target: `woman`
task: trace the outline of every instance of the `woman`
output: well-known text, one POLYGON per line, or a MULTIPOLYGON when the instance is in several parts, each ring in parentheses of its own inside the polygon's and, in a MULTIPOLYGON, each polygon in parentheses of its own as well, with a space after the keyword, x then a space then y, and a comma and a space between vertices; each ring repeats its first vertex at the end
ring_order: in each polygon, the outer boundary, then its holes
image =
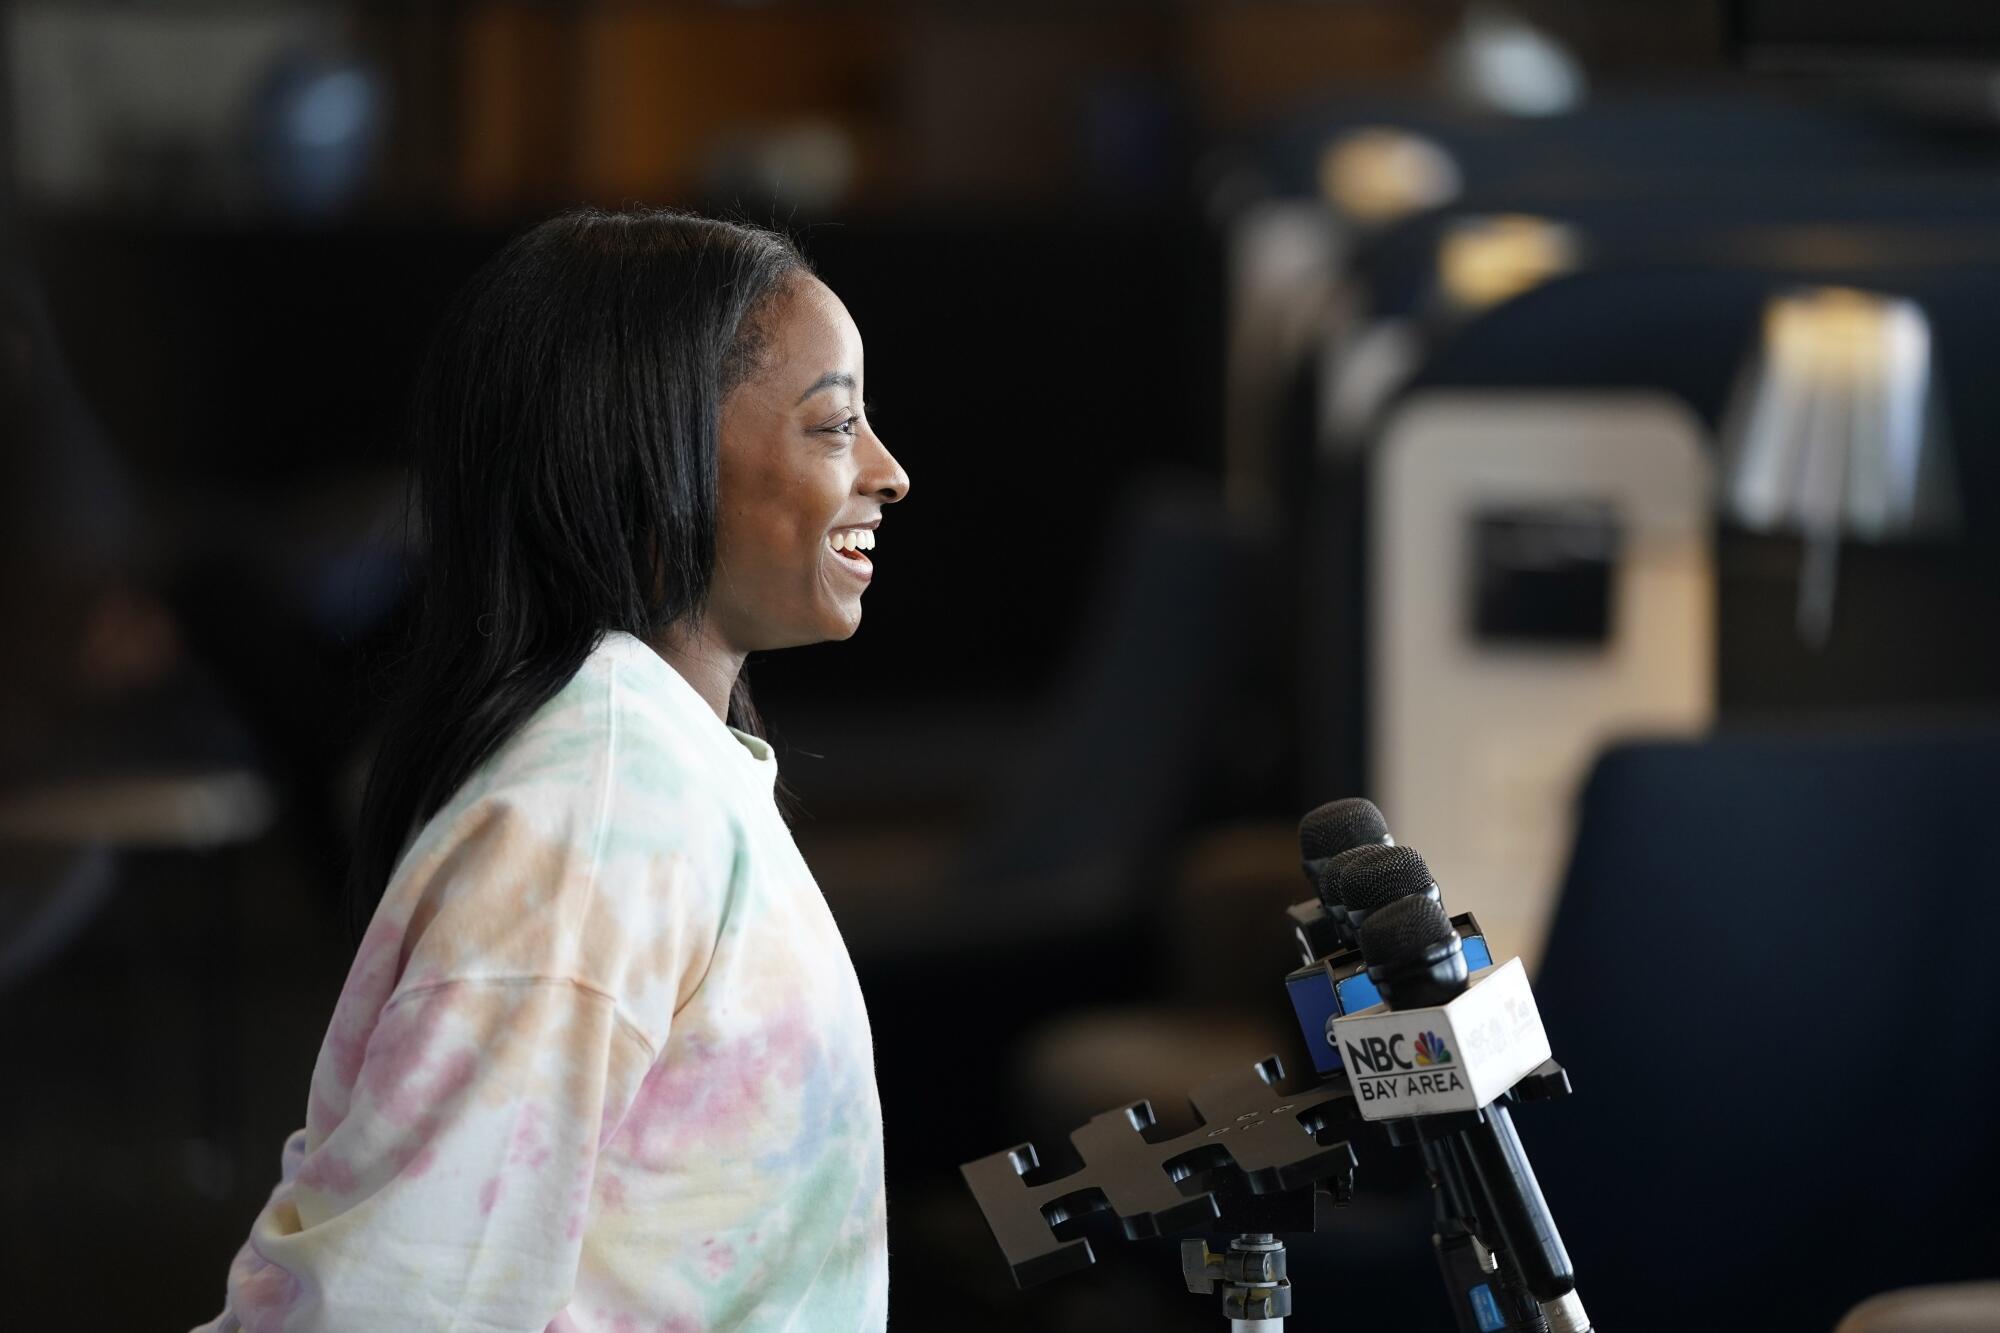
POLYGON ((842 305, 780 236, 678 213, 581 211, 556 217, 515 241, 472 281, 445 320, 419 388, 415 414, 427 556, 416 640, 367 790, 354 881, 367 924, 315 1067, 305 1125, 284 1147, 281 1180, 233 1265, 218 1330, 547 1330, 875 1329, 885 1326, 887 1277, 880 1120, 867 1015, 842 939, 773 802, 776 771, 741 678, 747 653, 850 636, 859 624, 874 528, 910 482, 866 420, 860 335, 842 305))

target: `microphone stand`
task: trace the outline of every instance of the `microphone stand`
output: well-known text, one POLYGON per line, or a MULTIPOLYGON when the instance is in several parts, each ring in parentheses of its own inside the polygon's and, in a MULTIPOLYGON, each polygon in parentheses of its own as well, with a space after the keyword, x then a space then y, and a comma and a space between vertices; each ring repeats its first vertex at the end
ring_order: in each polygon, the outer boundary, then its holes
POLYGON ((1284 1243, 1269 1232, 1246 1232, 1233 1239, 1225 1253, 1213 1253, 1201 1238, 1181 1242, 1183 1277, 1190 1292, 1209 1295, 1220 1288, 1223 1316, 1230 1321, 1231 1333, 1283 1333, 1284 1319, 1291 1314, 1291 1287, 1286 1275, 1284 1243))
MULTIPOLYGON (((1302 1090, 1281 1092, 1282 1061, 1274 1057, 1205 1082, 1189 1097, 1200 1124, 1176 1138, 1158 1137, 1151 1105, 1142 1101, 1099 1114, 1070 1135, 1083 1166, 1059 1175, 1043 1167, 1033 1146, 1024 1143, 959 1168, 1020 1286, 1031 1286, 1091 1265, 1096 1257, 1083 1226, 1114 1221, 1127 1240, 1206 1228, 1236 1232, 1225 1250, 1215 1251, 1201 1237, 1182 1240, 1182 1280, 1193 1294, 1218 1295, 1232 1333, 1281 1333, 1293 1303, 1282 1233, 1313 1232, 1319 1198, 1343 1204, 1351 1197, 1356 1158, 1344 1135, 1359 1119, 1347 1077, 1335 1076, 1302 1090)), ((1381 1121, 1392 1144, 1420 1147, 1435 1191, 1439 1225, 1433 1239, 1441 1275, 1461 1333, 1557 1333, 1583 1326, 1564 1321, 1566 1298, 1542 1304, 1522 1269, 1538 1265, 1532 1245, 1511 1233, 1465 1137, 1468 1127, 1506 1114, 1506 1102, 1551 1100, 1571 1091, 1565 1070, 1550 1059, 1481 1111, 1381 1121)))
MULTIPOLYGON (((1204 1228, 1237 1233, 1223 1252, 1195 1238, 1181 1243, 1182 1280, 1193 1294, 1219 1294, 1233 1333, 1281 1333, 1292 1302, 1281 1231, 1313 1231, 1321 1192, 1342 1203, 1351 1198, 1356 1155, 1343 1135, 1348 1126, 1368 1120, 1348 1071, 1313 1045, 1322 1022, 1330 1044, 1345 1004, 1330 969, 1331 995, 1292 993, 1320 1084, 1282 1091, 1283 1066, 1276 1054, 1206 1082, 1191 1095, 1197 1128, 1167 1139, 1143 1100, 1099 1114, 1069 1136, 1083 1165, 1060 1173, 1043 1167, 1032 1144, 1021 1144, 959 1168, 1020 1286, 1033 1285, 1096 1262, 1083 1227, 1115 1220, 1128 1240, 1204 1228)), ((1509 1105, 1567 1095, 1566 1071, 1550 1057, 1477 1108, 1380 1119, 1391 1144, 1420 1147, 1436 1205, 1435 1256, 1460 1333, 1590 1333, 1569 1260, 1512 1123, 1509 1105)), ((1466 990, 1467 970, 1457 924, 1482 941, 1472 920, 1446 918, 1434 882, 1427 893, 1388 899, 1378 910, 1402 914, 1402 921, 1364 924, 1352 898, 1344 895, 1348 923, 1400 945, 1412 926, 1442 933, 1405 961, 1432 969, 1405 980, 1430 984, 1439 996, 1410 1008, 1452 1003, 1466 990)), ((1324 896, 1291 910, 1304 952, 1341 944, 1324 896)), ((1376 877, 1429 875, 1419 857, 1396 850, 1410 865, 1360 867, 1376 877)), ((1504 998, 1534 1021, 1535 1058, 1549 1051, 1526 994, 1504 998)), ((1499 970, 1525 992, 1518 961, 1499 970)), ((1377 984, 1394 1010, 1386 973, 1377 984)), ((1355 882, 1374 897, 1385 884, 1355 882)), ((1381 1095, 1381 1084, 1363 1086, 1370 1099, 1381 1095)), ((1342 854, 1355 857, 1380 851, 1363 847, 1342 854)))
POLYGON ((1091 1242, 1081 1228, 1115 1221, 1124 1238, 1133 1240, 1201 1229, 1237 1232, 1224 1252, 1212 1252, 1202 1238, 1183 1241, 1182 1280, 1195 1294, 1219 1294, 1233 1333, 1280 1333, 1292 1307, 1281 1232, 1313 1232, 1320 1198, 1343 1204, 1351 1198, 1356 1158, 1344 1134, 1358 1119, 1345 1077, 1290 1091, 1280 1089, 1284 1067, 1276 1055, 1207 1080, 1189 1096, 1198 1124, 1175 1138, 1159 1134, 1151 1105, 1142 1101, 1099 1114, 1070 1135, 1082 1167, 1056 1175, 1043 1167, 1032 1144, 1024 1144, 962 1165, 960 1170, 1020 1286, 1031 1286, 1096 1262, 1091 1242))

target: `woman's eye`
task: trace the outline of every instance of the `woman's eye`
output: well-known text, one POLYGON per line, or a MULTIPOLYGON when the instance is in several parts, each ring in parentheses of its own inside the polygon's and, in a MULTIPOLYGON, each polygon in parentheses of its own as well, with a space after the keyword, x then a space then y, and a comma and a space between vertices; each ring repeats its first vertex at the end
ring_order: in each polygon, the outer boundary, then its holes
POLYGON ((856 434, 856 426, 864 417, 872 413, 872 404, 864 402, 860 413, 851 415, 832 425, 823 428, 826 432, 843 434, 851 438, 856 434))

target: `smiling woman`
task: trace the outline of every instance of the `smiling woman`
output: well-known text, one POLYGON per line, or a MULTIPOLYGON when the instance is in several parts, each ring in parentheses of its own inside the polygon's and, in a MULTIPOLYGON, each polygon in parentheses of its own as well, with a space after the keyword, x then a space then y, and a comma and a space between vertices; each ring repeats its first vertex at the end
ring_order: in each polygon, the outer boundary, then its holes
POLYGON ((743 653, 849 637, 861 622, 861 595, 873 573, 872 562, 857 552, 880 523, 882 508, 907 494, 909 480, 870 426, 862 402, 862 340, 840 299, 816 278, 795 269, 762 317, 762 367, 726 398, 723 408, 717 562, 722 584, 699 628, 671 628, 660 645, 662 653, 714 701, 727 698, 726 682, 740 679, 743 653))
POLYGON ((748 653, 847 637, 859 626, 874 528, 910 486, 861 407, 862 342, 846 310, 781 236, 678 213, 580 210, 552 219, 515 241, 470 283, 441 326, 417 394, 415 421, 426 557, 415 638, 369 782, 352 883, 359 948, 318 1056, 302 1127, 284 1144, 279 1181, 232 1265, 216 1332, 364 1330, 881 1329, 887 1321, 881 1118, 867 1014, 843 942, 773 800, 777 771, 741 678, 748 653))

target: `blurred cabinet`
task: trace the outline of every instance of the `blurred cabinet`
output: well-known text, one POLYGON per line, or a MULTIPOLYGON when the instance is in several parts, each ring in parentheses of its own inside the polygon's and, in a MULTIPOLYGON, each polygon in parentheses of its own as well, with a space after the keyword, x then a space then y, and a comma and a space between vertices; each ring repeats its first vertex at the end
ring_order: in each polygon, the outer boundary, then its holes
POLYGON ((1419 848, 1456 908, 1475 912, 1498 948, 1535 966, 1571 839, 1574 796, 1600 749, 1622 736, 1698 734, 1712 721, 1715 692, 1715 582, 1711 534, 1712 469, 1701 425, 1677 399, 1654 393, 1431 391, 1413 396, 1387 423, 1372 476, 1368 583, 1372 775, 1369 787, 1400 839, 1419 848))
MULTIPOLYGON (((775 4, 609 3, 556 6, 510 1, 459 5, 428 75, 396 45, 434 43, 435 18, 378 16, 370 20, 380 58, 403 69, 404 105, 440 107, 454 128, 436 175, 466 212, 493 216, 585 200, 764 204, 770 177, 784 176, 785 193, 862 208, 915 201, 1074 201, 1078 194, 1181 193, 1199 139, 1351 85, 1416 77, 1456 13, 1454 7, 1366 2, 1335 5, 1211 0, 1193 5, 928 3, 775 4)), ((402 172, 402 188, 424 190, 415 173, 402 172)))
POLYGON ((786 6, 749 10, 709 6, 599 5, 560 9, 529 3, 471 7, 461 21, 457 42, 460 138, 455 169, 464 205, 475 211, 499 211, 571 198, 662 202, 726 190, 744 161, 800 172, 838 172, 840 193, 863 186, 882 171, 894 43, 885 12, 873 9, 786 6))

